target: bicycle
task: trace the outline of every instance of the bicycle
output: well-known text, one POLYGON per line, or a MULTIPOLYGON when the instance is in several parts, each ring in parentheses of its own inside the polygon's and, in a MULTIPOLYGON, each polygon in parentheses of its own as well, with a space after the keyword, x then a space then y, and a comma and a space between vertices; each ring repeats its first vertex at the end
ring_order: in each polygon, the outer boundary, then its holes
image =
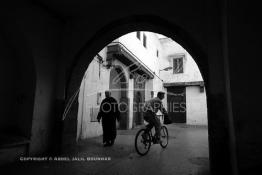
MULTIPOLYGON (((156 138, 152 135, 152 131, 147 129, 148 128, 141 128, 137 133, 135 139, 135 148, 138 154, 142 156, 146 155, 149 151, 151 146, 151 144, 156 144, 156 138)), ((168 131, 167 127, 161 124, 160 137, 160 143, 159 143, 162 148, 166 148, 168 144, 168 131)), ((157 115, 158 117, 162 116, 163 118, 163 115, 157 115)))

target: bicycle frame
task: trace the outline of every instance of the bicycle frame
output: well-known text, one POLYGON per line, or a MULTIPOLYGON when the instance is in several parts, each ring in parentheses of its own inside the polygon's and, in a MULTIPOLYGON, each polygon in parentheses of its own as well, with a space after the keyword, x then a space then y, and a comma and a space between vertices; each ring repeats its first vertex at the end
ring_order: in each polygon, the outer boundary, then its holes
MULTIPOLYGON (((151 145, 151 144, 155 144, 157 143, 154 136, 153 135, 151 130, 147 130, 146 128, 141 128, 137 133, 135 139, 135 148, 138 154, 144 156, 142 155, 146 155, 150 149, 151 145), (139 143, 143 143, 142 146, 143 144, 145 148, 143 148, 148 150, 146 150, 141 152, 140 148, 139 143), (147 133, 145 134, 148 135, 149 139, 143 137, 143 133, 147 133), (140 140, 138 139, 141 133, 142 137, 142 140, 140 140)), ((162 148, 166 148, 168 144, 168 131, 166 126, 162 125, 161 126, 161 130, 164 130, 165 132, 164 136, 167 136, 163 138, 167 139, 166 140, 166 143, 161 141, 159 143, 162 148)))

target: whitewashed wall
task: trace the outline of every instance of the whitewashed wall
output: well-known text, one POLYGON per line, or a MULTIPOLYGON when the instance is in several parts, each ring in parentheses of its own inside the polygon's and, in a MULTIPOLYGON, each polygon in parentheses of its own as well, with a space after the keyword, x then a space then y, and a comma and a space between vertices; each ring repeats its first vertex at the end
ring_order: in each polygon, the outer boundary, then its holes
POLYGON ((200 90, 199 86, 189 86, 186 88, 186 92, 187 118, 187 123, 193 125, 207 125, 207 116, 206 99, 206 95, 204 92, 200 92, 200 90))
MULTIPOLYGON (((84 77, 83 78, 80 88, 78 102, 79 100, 78 114, 77 135, 77 139, 85 139, 90 137, 94 137, 102 134, 102 129, 101 125, 97 122, 91 122, 91 115, 97 116, 97 113, 100 106, 97 102, 97 93, 101 93, 100 103, 105 97, 104 91, 109 89, 109 80, 110 70, 109 70, 104 67, 100 66, 100 69, 99 67, 99 63, 97 62, 97 58, 95 58, 89 65, 88 69, 87 69, 84 77), (93 113, 91 113, 92 107, 93 109, 93 113), (100 70, 100 78, 99 75, 99 68, 100 70)), ((104 48, 99 53, 102 57, 104 59, 106 58, 106 54, 107 50, 108 49, 104 48)))
POLYGON ((136 36, 136 32, 132 32, 128 34, 122 36, 115 41, 118 41, 124 45, 133 53, 145 64, 154 72, 158 70, 158 62, 160 57, 161 59, 162 50, 162 46, 159 41, 158 37, 155 33, 149 32, 141 31, 141 39, 139 40, 136 36), (146 49, 143 45, 143 34, 145 34, 147 38, 147 46, 146 49), (159 50, 159 52, 160 56, 158 57, 157 58, 156 51, 159 50))
POLYGON ((173 58, 177 55, 185 55, 183 70, 184 68, 184 73, 178 74, 173 74, 173 69, 172 69, 168 71, 161 71, 160 73, 160 77, 166 82, 186 82, 199 81, 203 81, 203 79, 199 69, 196 63, 189 53, 180 45, 169 38, 164 38, 160 40, 164 49, 164 54, 162 60, 159 64, 161 69, 165 68, 170 66, 173 67, 173 58))

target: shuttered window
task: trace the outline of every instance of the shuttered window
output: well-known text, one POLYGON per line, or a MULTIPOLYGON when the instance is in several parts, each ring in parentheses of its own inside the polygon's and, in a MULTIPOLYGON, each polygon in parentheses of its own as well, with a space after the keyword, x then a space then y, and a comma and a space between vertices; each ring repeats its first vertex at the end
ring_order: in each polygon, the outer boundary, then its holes
POLYGON ((173 61, 173 72, 174 74, 183 73, 183 57, 178 57, 180 58, 174 58, 173 61))

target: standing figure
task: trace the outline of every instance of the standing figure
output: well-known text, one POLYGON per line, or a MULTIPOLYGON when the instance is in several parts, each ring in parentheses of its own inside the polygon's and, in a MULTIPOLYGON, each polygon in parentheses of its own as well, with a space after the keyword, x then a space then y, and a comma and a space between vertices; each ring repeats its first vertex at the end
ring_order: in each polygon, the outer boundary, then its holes
POLYGON ((97 118, 97 119, 99 123, 102 118, 103 137, 103 142, 104 146, 112 146, 114 143, 116 136, 117 132, 116 131, 116 121, 117 119, 119 123, 120 117, 120 113, 118 108, 118 104, 116 100, 112 97, 110 91, 105 91, 105 97, 106 97, 101 103, 99 112, 97 118))

